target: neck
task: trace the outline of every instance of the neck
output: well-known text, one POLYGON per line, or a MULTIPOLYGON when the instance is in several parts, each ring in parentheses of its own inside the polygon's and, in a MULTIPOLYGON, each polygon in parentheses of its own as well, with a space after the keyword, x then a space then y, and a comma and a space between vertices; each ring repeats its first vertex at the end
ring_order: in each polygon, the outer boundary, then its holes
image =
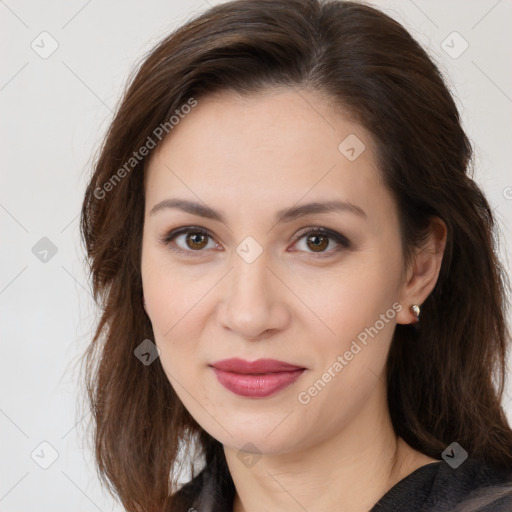
POLYGON ((394 485, 417 468, 435 460, 413 449, 394 433, 387 408, 378 408, 378 404, 385 404, 380 390, 376 392, 355 419, 335 434, 322 442, 291 453, 277 454, 265 454, 253 467, 246 467, 237 456, 238 450, 224 446, 227 463, 236 488, 233 512, 303 512, 309 510, 356 512, 367 512, 394 485))

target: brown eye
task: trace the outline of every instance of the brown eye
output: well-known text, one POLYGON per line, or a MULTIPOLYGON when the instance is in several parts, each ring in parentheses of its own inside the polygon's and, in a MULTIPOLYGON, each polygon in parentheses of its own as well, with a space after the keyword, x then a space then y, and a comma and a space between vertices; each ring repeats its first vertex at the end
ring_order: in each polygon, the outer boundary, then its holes
POLYGON ((328 247, 329 243, 329 239, 327 236, 320 234, 312 234, 307 237, 307 243, 309 248, 316 252, 322 252, 328 247))
POLYGON ((344 249, 348 249, 351 245, 349 240, 338 232, 325 228, 318 227, 302 233, 298 237, 295 245, 297 249, 306 253, 316 253, 319 257, 327 256, 331 256, 339 252, 344 249))
POLYGON ((208 235, 198 232, 193 232, 187 235, 185 242, 188 247, 194 250, 198 250, 203 248, 207 245, 208 241, 208 235))
MULTIPOLYGON (((161 243, 167 245, 176 252, 191 256, 200 256, 208 249, 222 250, 209 233, 200 228, 188 227, 184 227, 172 231, 160 239, 161 243)), ((300 251, 308 253, 315 253, 321 256, 332 256, 340 251, 351 247, 350 241, 342 235, 334 231, 324 228, 314 228, 304 233, 296 239, 296 245, 300 251)))
POLYGON ((174 250, 181 253, 188 253, 188 255, 199 255, 209 249, 217 249, 217 245, 210 234, 202 229, 191 227, 183 227, 169 233, 161 239, 162 243, 169 246, 174 250))

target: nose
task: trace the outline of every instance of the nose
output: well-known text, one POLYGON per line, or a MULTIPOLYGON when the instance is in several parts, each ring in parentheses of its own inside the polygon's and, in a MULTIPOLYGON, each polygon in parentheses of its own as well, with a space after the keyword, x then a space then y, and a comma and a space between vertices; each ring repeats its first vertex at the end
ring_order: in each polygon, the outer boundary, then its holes
POLYGON ((263 339, 285 328, 290 320, 290 312, 286 302, 286 288, 276 276, 276 272, 269 268, 265 253, 251 263, 245 261, 235 253, 233 259, 233 267, 223 286, 222 295, 223 299, 218 310, 218 318, 222 327, 231 331, 240 337, 249 340, 258 340, 263 339))

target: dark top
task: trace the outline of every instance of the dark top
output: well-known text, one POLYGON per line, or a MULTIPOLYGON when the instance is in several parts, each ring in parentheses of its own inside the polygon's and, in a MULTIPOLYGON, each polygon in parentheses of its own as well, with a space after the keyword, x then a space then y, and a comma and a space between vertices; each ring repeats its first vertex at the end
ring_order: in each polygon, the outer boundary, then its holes
POLYGON ((512 467, 508 473, 492 468, 478 461, 468 458, 458 468, 454 469, 444 461, 430 463, 417 469, 396 484, 372 507, 370 512, 503 512, 512 512, 512 467))
MULTIPOLYGON (((443 460, 438 462, 430 463, 417 469, 396 484, 373 506, 369 512, 512 512, 512 467, 509 471, 499 470, 474 459, 468 458, 455 470, 443 460)), ((234 486, 224 478, 220 486, 215 478, 213 468, 206 468, 179 491, 180 503, 201 512, 232 512, 234 486)))

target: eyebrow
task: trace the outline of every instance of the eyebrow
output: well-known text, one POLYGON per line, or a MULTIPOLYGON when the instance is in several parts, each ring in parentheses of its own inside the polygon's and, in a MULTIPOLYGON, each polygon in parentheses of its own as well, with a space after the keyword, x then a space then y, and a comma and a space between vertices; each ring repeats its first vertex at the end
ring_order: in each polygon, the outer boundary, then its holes
MULTIPOLYGON (((314 202, 281 210, 276 213, 274 217, 274 224, 290 222, 304 216, 314 214, 322 214, 336 212, 348 212, 366 218, 367 216, 363 209, 349 202, 345 202, 337 200, 322 202, 314 202)), ((153 215, 160 211, 167 209, 178 209, 188 213, 225 223, 225 216, 223 212, 215 210, 203 204, 187 200, 169 198, 158 203, 150 210, 150 215, 153 215)))

